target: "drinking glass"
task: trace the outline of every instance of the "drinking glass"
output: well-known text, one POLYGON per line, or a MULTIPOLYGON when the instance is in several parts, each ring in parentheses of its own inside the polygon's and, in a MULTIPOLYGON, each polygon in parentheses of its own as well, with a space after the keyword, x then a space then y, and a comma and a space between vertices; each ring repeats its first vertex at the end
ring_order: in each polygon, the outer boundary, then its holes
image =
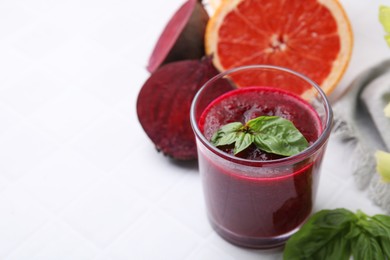
MULTIPOLYGON (((319 86, 313 81, 301 74, 286 68, 266 65, 251 65, 233 69, 222 73, 209 80, 198 92, 193 100, 190 113, 191 123, 196 139, 199 169, 201 177, 207 214, 210 222, 215 231, 224 239, 238 246, 254 248, 271 248, 283 245, 290 236, 296 232, 309 216, 312 210, 320 177, 321 164, 331 130, 333 115, 328 99, 319 86), (317 139, 305 150, 293 156, 264 161, 241 158, 227 153, 212 145, 200 129, 199 120, 206 107, 214 100, 220 96, 237 88, 255 87, 253 86, 264 86, 283 90, 300 97, 307 102, 319 117, 320 127, 320 133, 317 139)), ((305 124, 312 124, 309 119, 305 124)))

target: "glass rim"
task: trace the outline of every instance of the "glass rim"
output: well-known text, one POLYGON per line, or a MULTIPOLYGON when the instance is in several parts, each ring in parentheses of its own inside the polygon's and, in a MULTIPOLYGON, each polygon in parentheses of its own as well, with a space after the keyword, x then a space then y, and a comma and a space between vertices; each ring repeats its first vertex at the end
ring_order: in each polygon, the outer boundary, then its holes
POLYGON ((262 167, 273 166, 287 166, 301 161, 309 157, 321 148, 326 143, 331 131, 333 119, 333 112, 328 98, 319 85, 309 78, 302 74, 293 70, 284 67, 272 65, 246 65, 227 70, 218 74, 207 81, 198 91, 192 101, 190 111, 190 122, 193 130, 196 136, 208 150, 221 157, 228 160, 239 164, 262 167), (203 134, 199 128, 198 123, 195 117, 196 104, 197 104, 201 94, 207 87, 207 86, 229 74, 248 69, 266 69, 277 70, 291 74, 303 80, 308 83, 316 89, 321 97, 324 101, 325 112, 327 117, 322 132, 315 142, 306 149, 295 155, 278 159, 263 161, 246 159, 234 156, 222 151, 210 143, 203 134))

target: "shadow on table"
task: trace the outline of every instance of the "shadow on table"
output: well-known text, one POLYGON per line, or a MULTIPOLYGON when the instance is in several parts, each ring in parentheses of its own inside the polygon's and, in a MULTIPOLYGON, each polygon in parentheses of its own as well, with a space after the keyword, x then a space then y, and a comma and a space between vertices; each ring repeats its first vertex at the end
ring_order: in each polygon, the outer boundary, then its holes
POLYGON ((186 169, 192 170, 195 172, 193 173, 198 173, 198 161, 196 160, 184 161, 180 161, 173 159, 169 159, 169 163, 173 165, 174 166, 186 169))

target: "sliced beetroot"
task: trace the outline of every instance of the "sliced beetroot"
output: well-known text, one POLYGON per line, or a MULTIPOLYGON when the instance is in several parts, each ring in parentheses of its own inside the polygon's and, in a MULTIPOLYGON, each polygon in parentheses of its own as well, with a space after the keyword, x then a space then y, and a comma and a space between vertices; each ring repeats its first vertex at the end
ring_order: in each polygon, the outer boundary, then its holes
MULTIPOLYGON (((139 120, 143 128, 158 150, 169 156, 179 160, 189 160, 197 158, 195 139, 190 123, 190 108, 192 100, 197 92, 205 82, 219 72, 213 66, 210 58, 205 58, 201 60, 194 60, 180 61, 167 64, 155 71, 144 84, 138 96, 137 105, 137 112, 139 120)), ((213 99, 219 92, 233 89, 227 81, 223 81, 216 89, 215 93, 211 93, 210 99, 213 99)))
POLYGON ((206 25, 209 17, 200 0, 187 0, 176 12, 166 26, 159 39, 151 55, 147 68, 148 72, 153 72, 162 65, 170 62, 191 59, 200 59, 205 55, 204 44, 204 38, 206 25))

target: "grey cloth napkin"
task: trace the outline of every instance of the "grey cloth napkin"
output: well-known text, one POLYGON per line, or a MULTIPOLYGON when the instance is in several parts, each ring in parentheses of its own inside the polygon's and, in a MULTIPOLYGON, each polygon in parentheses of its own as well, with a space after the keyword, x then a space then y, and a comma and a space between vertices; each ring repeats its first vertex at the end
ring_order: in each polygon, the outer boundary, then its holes
POLYGON ((376 171, 376 161, 374 155, 377 150, 390 151, 390 118, 385 117, 383 109, 390 101, 390 60, 387 60, 361 73, 350 85, 347 93, 343 95, 339 101, 333 106, 335 117, 333 135, 351 147, 353 151, 351 155, 352 165, 352 170, 357 186, 361 189, 368 189, 369 197, 378 205, 386 211, 390 213, 390 183, 384 183, 376 171))

